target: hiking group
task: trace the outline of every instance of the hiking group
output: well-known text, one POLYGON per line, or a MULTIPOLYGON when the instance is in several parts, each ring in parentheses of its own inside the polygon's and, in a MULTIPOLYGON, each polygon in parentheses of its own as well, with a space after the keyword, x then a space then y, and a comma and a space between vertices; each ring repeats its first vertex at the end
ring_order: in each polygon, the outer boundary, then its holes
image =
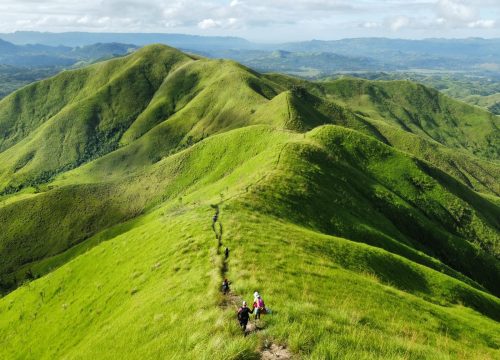
POLYGON ((246 301, 243 301, 242 306, 238 310, 237 316, 241 327, 244 333, 246 329, 251 314, 255 314, 255 320, 260 320, 260 315, 268 313, 263 300, 259 293, 256 291, 254 294, 254 300, 251 311, 247 305, 246 301))
MULTIPOLYGON (((242 306, 238 309, 237 316, 240 326, 245 334, 246 336, 247 325, 251 314, 255 314, 255 321, 260 320, 261 314, 270 313, 270 310, 266 308, 263 300, 260 294, 256 290, 254 293, 254 301, 252 305, 252 309, 248 308, 246 301, 243 301, 242 306)), ((221 289, 224 295, 227 295, 230 291, 230 281, 225 277, 222 283, 221 289)), ((215 225, 218 220, 219 213, 219 209, 220 208, 216 207, 216 211, 212 218, 212 227, 215 233, 215 225)), ((225 246, 224 256, 225 254, 225 260, 227 260, 229 256, 229 248, 225 246)), ((219 237, 216 232, 216 236, 219 240, 219 246, 221 246, 221 236, 219 237)))

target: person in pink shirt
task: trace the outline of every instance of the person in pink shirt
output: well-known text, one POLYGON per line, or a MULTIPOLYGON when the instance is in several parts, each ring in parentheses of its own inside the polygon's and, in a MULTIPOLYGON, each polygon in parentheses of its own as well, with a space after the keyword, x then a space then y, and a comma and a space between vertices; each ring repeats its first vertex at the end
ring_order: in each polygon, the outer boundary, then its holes
POLYGON ((255 320, 260 319, 260 315, 263 314, 267 313, 266 312, 265 304, 262 298, 258 292, 255 292, 254 295, 254 301, 253 306, 255 313, 255 320))

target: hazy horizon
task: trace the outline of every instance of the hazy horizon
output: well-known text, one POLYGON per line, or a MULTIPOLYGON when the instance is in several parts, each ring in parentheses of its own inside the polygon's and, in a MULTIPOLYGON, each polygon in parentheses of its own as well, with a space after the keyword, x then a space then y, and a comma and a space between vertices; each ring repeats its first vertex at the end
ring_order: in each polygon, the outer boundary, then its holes
MULTIPOLYGON (((219 37, 238 38, 252 42, 265 44, 266 43, 272 44, 280 42, 278 41, 252 40, 243 36, 231 35, 218 35, 196 34, 177 32, 158 32, 150 31, 146 32, 134 31, 100 31, 98 30, 94 31, 90 30, 86 31, 79 30, 71 31, 50 31, 28 30, 13 30, 15 31, 3 32, 0 34, 30 33, 51 34, 79 33, 84 34, 136 34, 179 35, 207 37, 219 37)), ((417 41, 422 40, 466 40, 470 39, 493 40, 500 39, 500 33, 499 35, 490 37, 480 36, 446 37, 442 36, 413 38, 409 37, 385 36, 363 36, 343 37, 326 39, 310 38, 298 40, 290 40, 290 42, 299 41, 297 42, 308 41, 333 41, 355 39, 378 39, 401 40, 417 41)))

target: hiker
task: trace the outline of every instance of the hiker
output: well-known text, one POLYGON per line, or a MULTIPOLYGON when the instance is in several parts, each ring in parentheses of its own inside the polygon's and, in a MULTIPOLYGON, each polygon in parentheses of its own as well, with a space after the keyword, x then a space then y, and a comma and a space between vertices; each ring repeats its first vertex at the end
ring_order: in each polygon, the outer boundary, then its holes
POLYGON ((255 312, 255 320, 259 319, 260 321, 260 315, 266 313, 266 310, 264 302, 262 298, 258 292, 256 291, 254 294, 254 299, 253 308, 255 312))
POLYGON ((246 301, 243 301, 242 305, 243 306, 239 308, 238 313, 238 319, 243 332, 246 332, 246 327, 250 317, 251 311, 247 306, 247 305, 246 301))
POLYGON ((215 214, 212 219, 214 224, 215 223, 216 223, 218 219, 218 213, 215 213, 215 214))
POLYGON ((227 259, 229 256, 229 249, 227 246, 225 249, 225 258, 227 259))
POLYGON ((222 284, 222 291, 224 294, 225 296, 230 290, 230 286, 229 288, 230 283, 227 278, 225 278, 222 284))

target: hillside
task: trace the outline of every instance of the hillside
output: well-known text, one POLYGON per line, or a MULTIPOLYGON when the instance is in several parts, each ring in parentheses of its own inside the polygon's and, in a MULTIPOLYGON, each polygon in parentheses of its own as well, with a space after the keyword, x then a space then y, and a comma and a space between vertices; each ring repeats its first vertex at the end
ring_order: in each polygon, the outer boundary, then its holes
POLYGON ((131 55, 63 73, 21 89, 0 101, 0 283, 5 295, 0 301, 1 358, 188 358, 255 359, 272 344, 278 344, 298 358, 417 359, 495 359, 500 345, 500 262, 499 117, 409 82, 377 82, 347 79, 329 82, 308 82, 280 75, 262 75, 232 61, 197 58, 161 45, 147 46, 131 55), (250 299, 257 288, 274 314, 263 317, 257 330, 244 338, 234 318, 235 303, 250 299), (233 294, 226 299, 218 290, 223 277, 231 279, 233 294), (219 221, 212 225, 214 209, 220 209, 219 221), (228 259, 221 253, 226 245, 231 251, 228 259))

